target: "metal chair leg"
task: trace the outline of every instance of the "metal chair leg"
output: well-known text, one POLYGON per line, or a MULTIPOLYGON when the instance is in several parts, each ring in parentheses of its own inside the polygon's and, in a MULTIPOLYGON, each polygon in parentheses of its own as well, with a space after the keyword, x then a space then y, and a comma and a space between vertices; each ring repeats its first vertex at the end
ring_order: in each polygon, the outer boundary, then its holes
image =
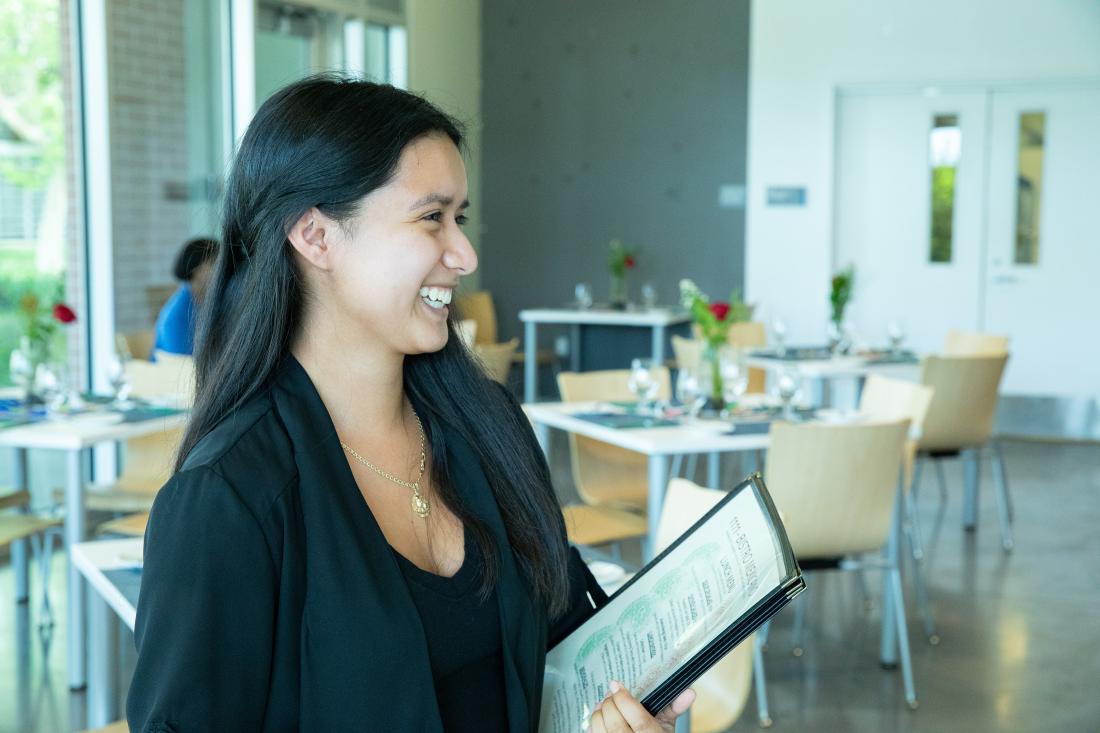
POLYGON ((1003 459, 999 444, 993 441, 992 462, 992 476, 994 485, 1001 530, 1002 546, 1005 552, 1011 552, 1014 546, 1014 540, 1011 525, 1011 508, 1003 459))
POLYGON ((670 478, 680 477, 680 473, 683 463, 684 456, 681 454, 677 454, 672 458, 670 473, 670 478))
POLYGON ((945 504, 948 497, 948 491, 944 468, 942 459, 933 458, 932 460, 936 468, 940 493, 941 504, 945 504))
POLYGON ((966 531, 975 531, 977 526, 979 510, 980 464, 980 450, 971 449, 962 452, 964 463, 964 480, 963 521, 963 526, 966 531))
POLYGON ((698 454, 691 454, 688 458, 687 462, 686 477, 689 480, 694 481, 696 474, 698 458, 698 454))
POLYGON ((773 721, 770 716, 767 698, 765 671, 762 651, 765 644, 770 623, 765 623, 757 633, 753 643, 753 671, 759 722, 760 727, 767 728, 772 726, 773 721))
POLYGON ((897 638, 900 654, 906 700, 911 709, 915 709, 918 705, 913 678, 905 615, 904 602, 900 573, 896 566, 888 571, 890 576, 894 610, 894 617, 897 629, 897 638))
POLYGON ((862 570, 855 570, 853 573, 862 603, 863 608, 865 612, 870 612, 873 606, 872 600, 865 575, 862 570))
POLYGON ((923 566, 923 555, 918 558, 916 545, 917 539, 911 530, 908 535, 911 548, 913 575, 913 580, 926 637, 931 645, 938 645, 941 639, 936 632, 934 619, 929 601, 923 566))
POLYGON ((28 601, 30 593, 29 578, 29 567, 27 541, 24 537, 10 543, 11 563, 14 571, 15 597, 15 602, 20 604, 28 601))

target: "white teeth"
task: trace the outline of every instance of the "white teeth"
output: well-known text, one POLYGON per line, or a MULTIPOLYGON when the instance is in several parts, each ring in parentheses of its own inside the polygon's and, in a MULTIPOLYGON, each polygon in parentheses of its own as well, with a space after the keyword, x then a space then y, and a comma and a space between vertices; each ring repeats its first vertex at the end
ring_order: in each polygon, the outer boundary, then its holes
POLYGON ((423 287, 419 290, 419 294, 421 297, 425 297, 429 295, 429 288, 427 287, 423 287))
POLYGON ((431 287, 422 287, 418 293, 425 301, 429 305, 437 309, 442 307, 451 303, 453 295, 453 291, 449 288, 431 287))
POLYGON ((453 291, 449 290, 443 290, 443 304, 449 304, 451 303, 453 291))

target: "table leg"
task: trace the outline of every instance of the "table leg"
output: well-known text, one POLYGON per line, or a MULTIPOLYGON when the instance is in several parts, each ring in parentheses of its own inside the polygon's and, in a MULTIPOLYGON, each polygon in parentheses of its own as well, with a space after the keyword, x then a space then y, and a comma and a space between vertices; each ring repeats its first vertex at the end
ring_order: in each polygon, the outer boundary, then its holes
POLYGON ((100 728, 118 719, 117 661, 114 655, 118 645, 116 635, 118 626, 108 605, 97 593, 91 593, 88 600, 89 624, 88 675, 87 686, 87 723, 89 728, 100 728))
MULTIPOLYGON (((28 542, 26 538, 13 541, 10 546, 11 550, 11 560, 15 578, 15 602, 20 603, 28 601, 30 595, 27 548, 28 542)), ((13 486, 16 491, 29 490, 27 463, 28 459, 27 448, 15 448, 13 452, 13 486)))
POLYGON ((708 453, 707 460, 707 479, 709 488, 717 489, 720 488, 721 477, 720 474, 720 464, 721 454, 717 452, 708 453))
POLYGON ((581 324, 572 324, 570 327, 570 369, 574 372, 581 372, 581 324))
MULTIPOLYGON (((883 572, 882 621, 880 640, 880 662, 885 667, 895 667, 898 662, 898 646, 897 625, 895 619, 894 599, 891 586, 891 572, 883 572)), ((890 532, 888 536, 886 554, 900 567, 900 557, 901 517, 903 497, 903 480, 899 479, 893 508, 890 532)))
POLYGON ((643 559, 647 562, 655 555, 654 546, 668 478, 669 457, 665 455, 649 455, 648 460, 648 492, 647 505, 648 537, 643 546, 643 559))
POLYGON ((68 604, 67 619, 69 687, 74 690, 85 687, 85 588, 83 578, 72 560, 71 549, 85 538, 86 522, 83 497, 82 450, 72 450, 67 453, 67 474, 65 500, 65 535, 68 553, 68 604))
POLYGON ((655 367, 663 366, 665 361, 666 328, 662 325, 652 327, 652 360, 655 367))
POLYGON ((548 461, 550 456, 550 427, 545 423, 535 422, 533 426, 534 432, 538 443, 548 461))
POLYGON ((525 324, 524 347, 525 351, 524 372, 524 402, 535 402, 537 390, 537 358, 536 323, 528 320, 525 324))
POLYGON ((964 486, 963 523, 964 529, 971 531, 975 530, 978 519, 978 491, 980 479, 980 449, 971 449, 960 452, 964 463, 964 486))

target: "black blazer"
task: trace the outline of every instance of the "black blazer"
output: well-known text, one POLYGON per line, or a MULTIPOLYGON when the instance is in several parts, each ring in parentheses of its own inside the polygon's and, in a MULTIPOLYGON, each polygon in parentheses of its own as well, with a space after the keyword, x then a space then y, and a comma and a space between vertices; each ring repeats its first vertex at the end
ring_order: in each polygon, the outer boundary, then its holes
MULTIPOLYGON (((305 370, 289 356, 268 391, 253 399, 198 443, 182 468, 157 495, 146 534, 144 570, 135 626, 138 660, 127 703, 127 717, 132 731, 323 731, 442 731, 424 632, 395 557, 355 483, 326 409, 305 370)), ((511 552, 503 551, 497 595, 502 633, 508 728, 511 733, 537 730, 546 645, 592 613, 586 590, 600 604, 606 599, 574 550, 570 552, 571 610, 551 627, 511 552)), ((455 431, 442 425, 454 483, 475 513, 489 523, 499 547, 508 548, 503 522, 477 457, 455 431)), ((476 714, 478 700, 470 700, 471 714, 476 714)))

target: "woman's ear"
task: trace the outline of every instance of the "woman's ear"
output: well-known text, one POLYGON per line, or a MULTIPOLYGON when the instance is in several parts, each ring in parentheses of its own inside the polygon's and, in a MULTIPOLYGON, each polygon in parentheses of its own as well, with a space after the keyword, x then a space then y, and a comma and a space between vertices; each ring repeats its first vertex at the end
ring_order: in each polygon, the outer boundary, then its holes
POLYGON ((333 242, 332 235, 337 229, 335 222, 323 214, 315 207, 311 207, 292 226, 287 236, 289 241, 296 251, 309 263, 322 270, 329 270, 331 266, 331 246, 333 242))

